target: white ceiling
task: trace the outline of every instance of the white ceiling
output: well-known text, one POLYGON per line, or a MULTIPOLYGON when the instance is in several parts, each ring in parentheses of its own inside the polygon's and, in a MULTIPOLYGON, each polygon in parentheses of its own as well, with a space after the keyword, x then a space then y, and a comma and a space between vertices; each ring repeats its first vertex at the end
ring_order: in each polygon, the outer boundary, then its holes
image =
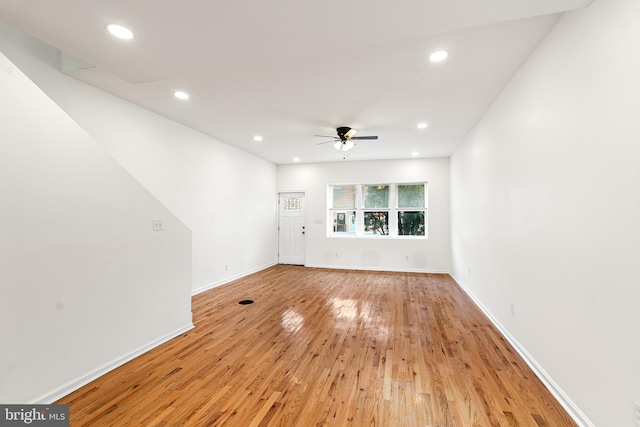
POLYGON ((337 126, 350 126, 360 130, 359 135, 379 135, 378 141, 359 141, 347 160, 407 158, 416 150, 423 157, 449 156, 545 34, 551 29, 561 12, 587 5, 591 0, 141 0, 0 0, 0 20, 36 37, 92 66, 68 72, 77 78, 277 164, 292 163, 295 156, 303 162, 337 161, 344 156, 313 134, 333 135, 337 126), (121 23, 133 30, 137 37, 129 41, 114 39, 104 29, 107 23, 121 23), (443 63, 429 63, 429 52, 445 48, 450 56, 443 63), (178 88, 191 94, 189 101, 179 101, 172 96, 178 88), (415 128, 422 120, 430 125, 425 131, 415 128), (254 142, 253 135, 263 135, 264 141, 254 142))

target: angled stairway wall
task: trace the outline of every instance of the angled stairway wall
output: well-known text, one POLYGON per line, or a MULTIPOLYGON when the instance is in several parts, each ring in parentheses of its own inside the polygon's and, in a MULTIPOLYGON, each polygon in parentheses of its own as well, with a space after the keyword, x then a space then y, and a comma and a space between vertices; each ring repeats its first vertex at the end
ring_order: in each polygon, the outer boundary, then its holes
POLYGON ((1 53, 0 56, 0 255, 0 346, 0 403, 50 402, 76 387, 142 352, 191 328, 191 231, 110 156, 102 145, 95 141, 1 53), (163 231, 152 231, 152 220, 163 220, 163 231))
MULTIPOLYGON (((240 149, 211 137, 79 80, 86 73, 101 73, 100 69, 86 69, 71 71, 65 65, 67 56, 58 49, 0 21, 0 51, 8 58, 53 101, 107 151, 112 157, 192 231, 192 292, 196 293, 268 267, 277 262, 277 212, 276 165, 240 149)), ((131 90, 152 90, 159 96, 172 96, 169 81, 131 84, 131 90)), ((183 103, 180 107, 199 115, 195 104, 183 103)))

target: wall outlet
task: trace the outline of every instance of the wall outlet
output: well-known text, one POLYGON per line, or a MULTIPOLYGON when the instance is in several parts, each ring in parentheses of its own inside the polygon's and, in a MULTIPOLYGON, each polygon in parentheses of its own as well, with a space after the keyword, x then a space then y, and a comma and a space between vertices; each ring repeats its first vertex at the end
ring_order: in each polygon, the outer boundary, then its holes
POLYGON ((163 221, 161 220, 155 219, 157 220, 152 220, 152 230, 155 231, 163 231, 163 221))
POLYGON ((225 264, 225 271, 228 271, 229 269, 229 268, 228 264, 225 264))
POLYGON ((512 317, 515 317, 515 306, 512 302, 510 305, 510 312, 512 317))
POLYGON ((634 402, 635 410, 635 423, 636 427, 640 427, 640 403, 634 402))

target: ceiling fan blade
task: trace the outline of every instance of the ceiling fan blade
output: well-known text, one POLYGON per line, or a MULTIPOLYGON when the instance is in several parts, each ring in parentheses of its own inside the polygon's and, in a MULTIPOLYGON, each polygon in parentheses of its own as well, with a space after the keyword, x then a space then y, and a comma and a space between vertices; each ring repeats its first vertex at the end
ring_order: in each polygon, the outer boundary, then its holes
POLYGON ((317 145, 321 145, 329 143, 334 143, 338 140, 329 140, 331 141, 326 141, 318 143, 317 144, 317 145))
POLYGON ((315 134, 314 136, 319 137, 323 137, 330 138, 339 139, 335 136, 321 135, 319 135, 315 134))
POLYGON ((378 136, 356 136, 349 139, 356 140, 377 140, 378 138, 378 136))

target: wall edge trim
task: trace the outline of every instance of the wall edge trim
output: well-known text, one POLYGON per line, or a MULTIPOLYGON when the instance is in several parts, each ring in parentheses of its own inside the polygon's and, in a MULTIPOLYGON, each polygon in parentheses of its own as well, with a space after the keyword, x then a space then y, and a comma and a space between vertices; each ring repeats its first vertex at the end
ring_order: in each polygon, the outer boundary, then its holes
POLYGON ((259 267, 231 276, 215 282, 213 282, 198 288, 192 290, 191 296, 194 296, 198 294, 239 279, 258 272, 277 265, 277 263, 270 263, 259 267))
POLYGON ((550 392, 579 426, 584 427, 596 427, 551 377, 537 362, 507 329, 492 314, 481 302, 453 273, 449 274, 456 283, 471 299, 474 303, 485 315, 501 334, 523 359, 550 392))
POLYGON ((149 351, 194 328, 193 322, 188 324, 154 340, 99 367, 64 384, 36 398, 29 402, 31 404, 51 404, 94 380, 132 360, 149 351))
POLYGON ((395 272, 418 273, 443 274, 449 274, 449 270, 429 269, 408 269, 404 268, 382 267, 371 267, 335 265, 311 264, 306 264, 305 267, 315 268, 332 269, 355 270, 366 271, 395 272))

